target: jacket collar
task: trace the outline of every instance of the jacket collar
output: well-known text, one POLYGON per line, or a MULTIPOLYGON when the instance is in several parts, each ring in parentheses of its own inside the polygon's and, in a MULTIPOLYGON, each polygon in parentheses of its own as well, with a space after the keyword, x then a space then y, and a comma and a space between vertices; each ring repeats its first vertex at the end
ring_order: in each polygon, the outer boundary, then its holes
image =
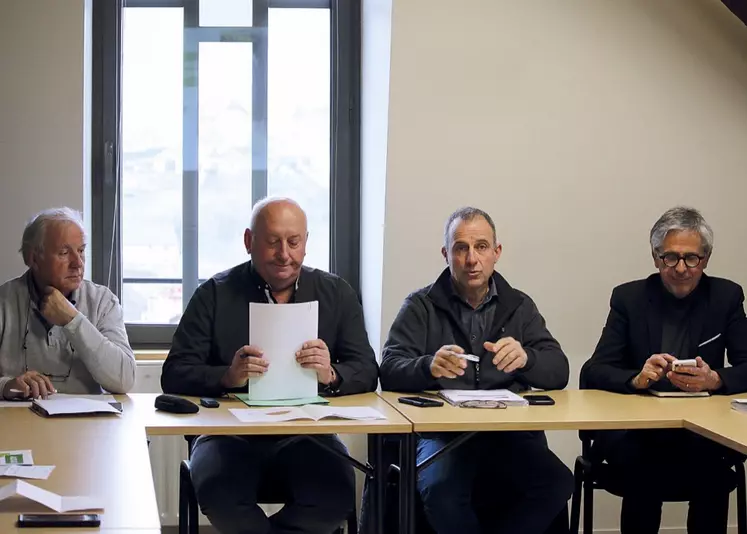
MULTIPOLYGON (((668 296, 667 291, 662 282, 660 274, 656 273, 646 278, 646 293, 648 298, 647 319, 649 334, 649 348, 650 354, 661 353, 661 340, 663 324, 664 302, 668 296)), ((698 285, 690 296, 685 298, 693 299, 689 317, 690 354, 696 354, 699 342, 708 312, 710 297, 710 289, 711 285, 709 277, 703 272, 698 285)))
MULTIPOLYGON (((496 296, 492 298, 497 299, 497 306, 495 316, 495 324, 502 324, 509 315, 518 308, 522 301, 520 293, 509 285, 509 284, 499 273, 494 271, 491 277, 496 296)), ((449 313, 451 309, 449 305, 449 297, 453 294, 454 290, 452 286, 451 274, 448 266, 442 272, 437 279, 430 287, 426 293, 426 297, 432 301, 434 305, 449 313)))
MULTIPOLYGON (((272 294, 272 289, 268 283, 263 279, 254 266, 251 260, 246 263, 247 276, 246 274, 247 283, 261 295, 265 298, 268 303, 277 303, 272 294)), ((303 300, 298 298, 302 296, 299 292, 301 275, 307 267, 302 267, 294 285, 294 291, 288 303, 293 303, 298 301, 303 302, 303 300)))

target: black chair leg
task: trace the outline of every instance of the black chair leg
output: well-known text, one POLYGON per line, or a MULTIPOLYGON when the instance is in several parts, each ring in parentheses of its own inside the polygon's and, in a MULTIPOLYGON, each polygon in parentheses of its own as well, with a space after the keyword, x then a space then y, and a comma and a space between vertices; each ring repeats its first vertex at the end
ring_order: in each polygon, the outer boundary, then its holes
POLYGON ((594 482, 589 472, 585 471, 583 485, 583 504, 584 502, 583 511, 583 534, 593 534, 594 511, 593 510, 594 486, 594 482))
POLYGON ((734 464, 734 466, 737 477, 737 530, 738 534, 747 534, 747 489, 746 485, 744 464, 740 462, 734 464))
POLYGON ((189 465, 188 461, 182 461, 180 465, 179 490, 179 509, 178 530, 179 534, 189 534, 189 514, 190 510, 189 493, 191 486, 191 479, 189 465))
POLYGON ((574 490, 571 501, 570 520, 570 534, 579 534, 581 506, 581 501, 583 494, 584 469, 581 457, 576 458, 574 470, 574 490))

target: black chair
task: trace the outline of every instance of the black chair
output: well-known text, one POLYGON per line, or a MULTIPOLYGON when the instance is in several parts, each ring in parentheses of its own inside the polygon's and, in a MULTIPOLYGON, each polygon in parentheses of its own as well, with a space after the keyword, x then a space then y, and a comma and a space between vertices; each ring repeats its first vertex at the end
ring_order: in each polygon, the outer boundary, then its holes
MULTIPOLYGON (((580 431, 579 436, 582 443, 582 454, 576 458, 574 473, 574 480, 575 484, 571 507, 570 530, 571 534, 578 534, 579 530, 581 502, 583 498, 584 505, 583 534, 593 534, 593 494, 595 489, 603 490, 622 498, 625 492, 617 477, 609 465, 595 455, 592 446, 596 435, 596 431, 580 431)), ((736 477, 738 534, 747 534, 747 494, 745 482, 744 456, 734 453, 729 456, 736 477)), ((684 494, 665 496, 664 502, 683 502, 691 500, 684 494)))
MULTIPOLYGON (((179 534, 199 534, 199 507, 191 477, 191 468, 189 460, 182 460, 180 467, 179 496, 179 534)), ((283 489, 264 484, 260 486, 258 502, 262 504, 281 504, 289 499, 283 494, 283 489)), ((353 506, 352 511, 346 520, 347 534, 357 534, 358 521, 355 506, 353 506)), ((191 458, 192 443, 197 436, 184 436, 188 444, 188 453, 191 458)), ((332 534, 344 534, 346 528, 342 526, 335 530, 332 534)))

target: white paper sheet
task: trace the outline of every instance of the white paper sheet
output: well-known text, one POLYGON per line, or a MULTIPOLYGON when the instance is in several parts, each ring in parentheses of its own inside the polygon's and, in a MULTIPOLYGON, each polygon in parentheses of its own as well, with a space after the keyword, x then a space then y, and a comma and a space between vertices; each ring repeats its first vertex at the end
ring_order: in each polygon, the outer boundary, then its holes
POLYGON ((13 451, 0 451, 0 466, 18 464, 29 465, 33 465, 32 450, 15 450, 13 451))
POLYGON ((309 397, 318 395, 318 384, 316 372, 312 369, 304 369, 297 363, 295 354, 304 343, 318 338, 318 301, 305 303, 291 304, 274 304, 250 303, 250 344, 263 350, 265 359, 269 361, 268 371, 261 377, 249 379, 248 390, 249 400, 278 400, 309 397))
POLYGON ((462 402, 477 400, 501 401, 508 406, 524 406, 529 403, 520 396, 506 389, 484 390, 464 390, 448 389, 439 391, 438 395, 448 401, 450 404, 457 405, 462 402))
MULTIPOLYGON (((56 400, 60 400, 74 398, 82 398, 107 402, 113 402, 116 400, 112 395, 108 394, 89 395, 87 394, 80 395, 72 394, 56 393, 48 397, 48 399, 56 400)), ((13 407, 30 407, 32 401, 0 401, 0 408, 13 407)))
POLYGON ((38 399, 33 402, 45 410, 50 416, 55 415, 64 415, 94 413, 109 413, 120 414, 121 412, 106 402, 99 400, 94 400, 78 397, 58 399, 50 399, 44 400, 38 399))
POLYGON ((386 419, 378 410, 368 407, 337 407, 314 405, 307 405, 302 407, 284 407, 264 409, 230 409, 231 413, 243 423, 270 423, 297 420, 312 420, 316 421, 327 418, 333 418, 357 420, 369 420, 386 419))
POLYGON ((48 479, 55 466, 15 465, 4 465, 0 467, 0 476, 5 477, 9 477, 35 479, 48 479))
POLYGON ((0 488, 0 501, 17 495, 41 504, 59 513, 74 511, 93 510, 103 510, 103 503, 98 499, 92 497, 78 496, 61 496, 57 494, 43 489, 21 480, 16 480, 0 488))

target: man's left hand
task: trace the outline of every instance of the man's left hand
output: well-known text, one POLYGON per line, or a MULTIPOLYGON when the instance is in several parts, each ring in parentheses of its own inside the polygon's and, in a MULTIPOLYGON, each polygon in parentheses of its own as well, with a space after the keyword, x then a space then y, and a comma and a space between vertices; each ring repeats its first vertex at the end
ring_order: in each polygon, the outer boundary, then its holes
POLYGON ((319 382, 325 385, 330 384, 335 378, 331 363, 330 352, 325 342, 321 338, 303 343, 302 349, 296 353, 296 359, 303 368, 313 369, 316 371, 319 382))
POLYGON ((687 392, 713 391, 719 389, 722 384, 721 379, 717 372, 713 371, 705 361, 700 357, 696 357, 697 366, 693 367, 682 367, 676 372, 670 371, 667 376, 671 383, 680 389, 687 392))
POLYGON ((77 311, 67 298, 57 289, 48 285, 44 290, 44 295, 41 300, 40 311, 43 317, 51 324, 62 327, 66 325, 77 315, 77 311))
POLYGON ((511 337, 500 338, 496 343, 485 342, 483 347, 487 350, 495 353, 492 363, 496 366, 498 370, 506 373, 510 373, 524 367, 528 361, 528 357, 526 352, 518 341, 511 337))

